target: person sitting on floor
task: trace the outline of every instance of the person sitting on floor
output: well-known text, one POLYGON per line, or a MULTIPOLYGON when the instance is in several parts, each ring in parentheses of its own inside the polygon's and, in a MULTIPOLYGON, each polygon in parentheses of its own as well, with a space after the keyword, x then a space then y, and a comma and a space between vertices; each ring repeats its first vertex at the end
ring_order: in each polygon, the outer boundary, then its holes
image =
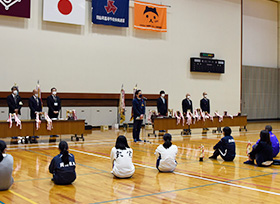
POLYGON ((111 172, 115 177, 120 178, 131 178, 135 171, 135 168, 132 162, 133 152, 133 151, 128 145, 126 137, 122 135, 119 135, 116 141, 115 147, 112 148, 110 156, 113 167, 112 171, 111 172))
POLYGON ((212 148, 215 150, 213 154, 209 159, 218 159, 216 158, 220 155, 223 159, 225 161, 233 161, 235 157, 236 153, 236 147, 234 139, 231 135, 232 130, 231 129, 230 127, 224 127, 223 130, 224 137, 212 148))
POLYGON ((66 185, 70 184, 75 181, 76 177, 76 173, 75 171, 76 165, 74 157, 74 155, 69 153, 68 150, 68 145, 66 141, 60 141, 59 146, 60 154, 59 154, 53 158, 49 166, 49 172, 54 175, 52 180, 55 184, 62 185, 66 185))
MULTIPOLYGON (((276 134, 275 136, 272 132, 272 126, 268 125, 265 128, 265 130, 269 132, 270 136, 270 140, 272 145, 273 153, 273 157, 276 157, 279 152, 279 142, 276 136, 276 134)), ((253 148, 259 143, 260 139, 255 143, 257 144, 253 145, 253 148)))
POLYGON ((8 190, 14 182, 14 180, 12 176, 13 166, 13 158, 11 155, 7 154, 5 154, 6 144, 4 141, 0 140, 0 191, 8 190))
POLYGON ((171 134, 167 133, 163 136, 164 143, 158 146, 155 152, 158 156, 157 162, 156 165, 157 169, 161 172, 173 172, 175 169, 177 165, 176 157, 178 150, 177 146, 172 144, 172 141, 171 143, 172 138, 171 134))
POLYGON ((273 152, 271 143, 270 139, 270 135, 268 131, 266 130, 262 130, 260 133, 260 140, 259 142, 248 155, 249 156, 249 160, 244 162, 244 164, 253 164, 254 166, 254 160, 256 160, 257 166, 270 166, 273 162, 273 152))

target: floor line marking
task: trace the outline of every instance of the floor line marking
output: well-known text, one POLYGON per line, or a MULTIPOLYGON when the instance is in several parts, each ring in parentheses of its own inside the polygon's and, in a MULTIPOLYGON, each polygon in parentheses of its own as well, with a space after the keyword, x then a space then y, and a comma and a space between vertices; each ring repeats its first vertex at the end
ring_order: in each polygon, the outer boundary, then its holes
POLYGON ((17 196, 28 202, 33 204, 37 204, 37 203, 31 200, 20 194, 15 192, 12 190, 8 190, 8 191, 17 196))
MULTIPOLYGON (((215 183, 227 185, 231 186, 245 189, 255 191, 269 194, 276 195, 280 196, 280 193, 276 193, 276 192, 269 191, 253 188, 240 185, 227 182, 215 180, 213 179, 201 177, 193 175, 177 172, 172 172, 175 174, 184 176, 192 178, 198 179, 215 183)), ((78 152, 84 154, 93 156, 107 159, 111 159, 108 157, 92 153, 82 151, 73 149, 71 149, 71 151, 78 152)), ((137 163, 133 163, 136 165, 148 168, 158 170, 154 167, 152 167, 150 166, 137 163)))

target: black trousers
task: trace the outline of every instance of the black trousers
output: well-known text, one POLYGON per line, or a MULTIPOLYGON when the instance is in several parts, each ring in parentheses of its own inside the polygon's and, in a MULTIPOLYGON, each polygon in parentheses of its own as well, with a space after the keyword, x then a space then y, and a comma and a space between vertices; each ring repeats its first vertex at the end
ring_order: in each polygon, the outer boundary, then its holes
POLYGON ((141 127, 143 120, 134 120, 133 129, 133 139, 139 140, 139 138, 141 127))
MULTIPOLYGON (((216 149, 213 154, 214 157, 216 157, 220 155, 224 161, 233 161, 234 158, 233 158, 229 156, 225 156, 220 153, 219 149, 217 149, 216 149)), ((221 148, 223 149, 220 149, 222 152, 225 152, 225 149, 221 148)))

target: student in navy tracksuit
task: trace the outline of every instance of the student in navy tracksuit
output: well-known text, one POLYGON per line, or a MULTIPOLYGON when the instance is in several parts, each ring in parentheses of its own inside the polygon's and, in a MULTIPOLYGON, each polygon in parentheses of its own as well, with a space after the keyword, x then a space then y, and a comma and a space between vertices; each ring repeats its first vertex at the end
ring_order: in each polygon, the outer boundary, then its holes
POLYGON ((53 180, 55 184, 62 185, 67 185, 73 183, 76 178, 76 174, 75 170, 76 166, 74 155, 69 153, 68 150, 68 145, 66 141, 60 141, 59 146, 60 154, 59 154, 53 158, 50 164, 49 168, 49 172, 53 174, 53 180))
POLYGON ((145 110, 145 104, 142 94, 141 90, 137 90, 135 93, 135 98, 134 98, 132 103, 133 111, 134 122, 133 125, 133 136, 134 142, 141 141, 139 137, 142 123, 144 118, 145 110))
POLYGON ((212 156, 208 158, 213 159, 218 159, 216 158, 220 155, 225 161, 233 161, 235 157, 236 154, 235 149, 235 143, 234 139, 231 135, 231 131, 232 132, 230 127, 224 127, 223 130, 224 137, 212 148, 215 150, 212 156))

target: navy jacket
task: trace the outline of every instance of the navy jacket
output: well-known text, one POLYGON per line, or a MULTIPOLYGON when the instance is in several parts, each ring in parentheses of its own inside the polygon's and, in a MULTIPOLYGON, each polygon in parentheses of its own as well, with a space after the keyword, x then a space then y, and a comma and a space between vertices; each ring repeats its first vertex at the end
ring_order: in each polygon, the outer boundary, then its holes
POLYGON ((76 178, 76 174, 75 170, 76 166, 74 155, 69 153, 69 162, 68 164, 64 164, 64 163, 62 160, 62 154, 59 154, 53 158, 49 166, 49 172, 53 174, 53 179, 55 183, 56 184, 60 185, 64 185, 71 184, 76 178))
POLYGON ((141 115, 141 114, 145 114, 145 103, 143 99, 140 99, 140 100, 136 98, 134 98, 132 103, 133 107, 133 115, 134 119, 135 119, 141 115))
POLYGON ((193 112, 193 107, 192 102, 189 98, 189 101, 187 98, 183 100, 182 103, 182 109, 184 114, 186 114, 189 109, 192 114, 193 112))
POLYGON ((236 148, 234 138, 231 136, 225 136, 212 148, 215 150, 219 149, 217 150, 219 151, 222 158, 226 161, 231 161, 235 158, 236 152, 236 148))
POLYGON ((38 104, 37 101, 34 97, 35 96, 33 96, 29 98, 29 102, 30 114, 31 119, 35 119, 36 117, 35 111, 36 112, 41 112, 42 110, 42 106, 40 98, 38 98, 38 104))
POLYGON ((163 101, 161 97, 160 96, 157 100, 157 106, 158 114, 159 112, 161 116, 162 115, 166 116, 167 114, 167 101, 165 98, 165 103, 163 103, 163 101))
POLYGON ((203 112, 207 112, 210 113, 210 101, 211 100, 207 99, 204 98, 200 100, 200 107, 203 112))
POLYGON ((53 113, 53 111, 60 111, 61 109, 61 102, 59 97, 58 96, 54 97, 55 96, 51 95, 47 97, 47 105, 49 109, 48 110, 48 114, 50 118, 58 118, 58 114, 53 113))
POLYGON ((18 113, 20 116, 21 112, 21 110, 20 112, 22 106, 18 104, 20 103, 18 102, 21 102, 21 98, 18 94, 16 97, 16 102, 15 100, 12 94, 7 97, 7 102, 9 109, 9 113, 15 113, 15 111, 13 110, 18 109, 18 113))

